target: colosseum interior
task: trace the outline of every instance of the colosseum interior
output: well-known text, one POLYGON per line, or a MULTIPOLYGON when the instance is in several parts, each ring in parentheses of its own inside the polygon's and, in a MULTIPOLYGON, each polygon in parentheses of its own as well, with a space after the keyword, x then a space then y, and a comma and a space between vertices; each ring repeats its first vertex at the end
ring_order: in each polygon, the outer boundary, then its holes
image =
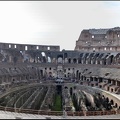
POLYGON ((4 43, 0 43, 0 111, 4 111, 12 113, 23 114, 45 115, 54 116, 63 116, 64 118, 67 116, 79 117, 92 116, 106 116, 112 115, 120 117, 120 51, 120 30, 119 26, 114 28, 106 29, 86 29, 82 31, 79 38, 76 42, 75 50, 64 50, 60 51, 60 46, 38 45, 22 44, 4 43))

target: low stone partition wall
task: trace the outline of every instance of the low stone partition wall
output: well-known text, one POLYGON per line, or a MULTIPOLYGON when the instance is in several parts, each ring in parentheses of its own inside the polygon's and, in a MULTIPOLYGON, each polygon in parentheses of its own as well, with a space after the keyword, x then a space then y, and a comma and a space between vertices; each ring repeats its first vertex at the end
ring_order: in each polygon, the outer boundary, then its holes
POLYGON ((96 90, 101 92, 103 94, 101 95, 105 95, 104 96, 109 98, 109 101, 112 100, 115 102, 113 103, 118 105, 119 108, 120 104, 120 94, 119 96, 116 94, 111 93, 107 91, 97 88, 93 87, 95 88, 92 88, 95 92, 96 90))
MULTIPOLYGON (((62 87, 67 87, 68 89, 76 87, 76 88, 74 89, 79 90, 80 87, 81 89, 82 90, 92 94, 93 92, 93 94, 97 92, 102 93, 103 96, 104 94, 104 96, 109 98, 111 101, 111 99, 115 101, 114 103, 118 102, 117 103, 119 108, 120 104, 120 96, 119 98, 116 94, 116 96, 113 94, 98 88, 87 86, 85 86, 77 84, 66 83, 65 86, 62 87)), ((25 109, 21 108, 21 109, 14 107, 15 108, 10 107, 6 107, 0 106, 0 110, 4 111, 8 111, 18 113, 24 113, 43 115, 51 115, 60 116, 64 114, 64 112, 62 111, 55 111, 45 110, 41 110, 25 109)), ((95 111, 81 111, 77 112, 71 111, 66 111, 66 115, 69 116, 93 116, 102 115, 100 116, 105 115, 111 115, 120 114, 120 109, 112 109, 114 110, 95 111)), ((11 91, 7 91, 9 92, 4 95, 10 94, 8 93, 10 92, 14 92, 12 91, 20 90, 26 88, 26 86, 22 86, 20 88, 16 88, 15 90, 15 88, 11 91)), ((39 83, 30 85, 27 86, 29 89, 29 87, 33 87, 41 85, 44 85, 42 84, 37 84, 39 83)), ((3 94, 2 97, 4 96, 3 94)))
POLYGON ((106 97, 107 98, 108 97, 110 102, 112 99, 114 101, 114 105, 117 104, 119 108, 120 104, 120 95, 118 96, 117 94, 111 93, 107 91, 94 87, 87 86, 81 85, 80 88, 85 91, 89 93, 94 94, 96 92, 100 93, 106 97))
POLYGON ((24 86, 14 87, 16 88, 9 89, 4 93, 1 95, 0 94, 0 98, 1 98, 12 92, 18 91, 22 89, 31 88, 31 87, 40 86, 42 84, 38 83, 31 83, 33 84, 28 84, 24 86))

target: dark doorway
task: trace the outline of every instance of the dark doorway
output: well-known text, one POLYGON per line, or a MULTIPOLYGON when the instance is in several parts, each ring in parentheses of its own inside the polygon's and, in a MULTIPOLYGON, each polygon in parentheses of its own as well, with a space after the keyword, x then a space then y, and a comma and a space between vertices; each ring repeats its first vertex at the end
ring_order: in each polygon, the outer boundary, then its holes
POLYGON ((59 94, 63 93, 62 92, 62 85, 57 85, 56 87, 58 95, 59 94))

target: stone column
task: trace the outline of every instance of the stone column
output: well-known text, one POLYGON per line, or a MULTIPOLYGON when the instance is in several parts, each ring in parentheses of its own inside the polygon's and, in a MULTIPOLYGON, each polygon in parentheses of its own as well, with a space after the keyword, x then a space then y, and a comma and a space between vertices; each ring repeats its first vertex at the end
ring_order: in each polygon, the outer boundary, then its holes
POLYGON ((71 63, 73 63, 73 59, 71 57, 71 63))
POLYGON ((97 78, 93 77, 93 81, 97 80, 95 79, 97 78))
POLYGON ((78 64, 78 59, 76 59, 76 64, 78 64))
POLYGON ((115 85, 118 86, 118 81, 115 81, 115 85))

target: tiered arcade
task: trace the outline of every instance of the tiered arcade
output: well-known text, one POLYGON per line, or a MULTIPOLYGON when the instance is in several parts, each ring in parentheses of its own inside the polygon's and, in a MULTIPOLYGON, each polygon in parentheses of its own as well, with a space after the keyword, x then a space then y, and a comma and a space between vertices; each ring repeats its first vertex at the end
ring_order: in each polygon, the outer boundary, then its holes
MULTIPOLYGON (((28 85, 32 83, 38 83, 52 80, 56 80, 57 78, 62 79, 68 82, 74 82, 79 84, 79 85, 91 87, 96 87, 102 90, 108 91, 119 96, 120 92, 120 50, 119 27, 115 28, 107 29, 95 29, 83 30, 76 44, 75 50, 64 50, 60 51, 60 47, 58 46, 31 45, 27 44, 0 43, 0 89, 1 95, 12 88, 28 85)), ((114 106, 120 110, 120 101, 116 99, 112 96, 108 96, 110 100, 114 100, 114 106)), ((48 99, 47 96, 43 103, 45 104, 48 99)), ((33 95, 38 95, 36 91, 33 95)), ((40 108, 45 108, 44 105, 40 108)), ((70 90, 64 89, 68 92, 70 90)))

